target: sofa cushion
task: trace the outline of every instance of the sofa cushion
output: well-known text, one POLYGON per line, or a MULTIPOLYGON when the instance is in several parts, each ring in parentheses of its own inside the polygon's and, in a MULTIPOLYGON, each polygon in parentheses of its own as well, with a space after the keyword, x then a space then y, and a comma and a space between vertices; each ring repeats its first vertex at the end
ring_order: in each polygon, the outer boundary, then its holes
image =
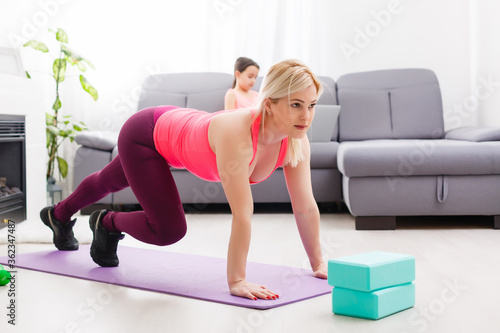
POLYGON ((200 73, 168 73, 154 74, 147 77, 145 79, 142 86, 143 91, 160 91, 168 93, 173 93, 184 94, 205 92, 208 90, 229 89, 233 81, 233 75, 225 73, 214 73, 202 72, 200 73))
POLYGON ((75 136, 75 141, 79 144, 85 147, 92 148, 100 150, 108 151, 112 151, 117 144, 118 138, 118 132, 108 131, 84 131, 75 136))
POLYGON ((429 84, 418 87, 406 87, 398 89, 393 89, 389 90, 393 125, 392 138, 419 139, 438 139, 443 138, 444 130, 444 122, 439 85, 435 84, 429 84))
POLYGON ((465 127, 459 128, 451 130, 446 133, 446 138, 454 140, 461 140, 478 142, 489 141, 500 141, 500 128, 496 127, 476 126, 467 126, 465 127))
POLYGON ((399 176, 403 177, 427 175, 481 175, 500 174, 500 142, 481 142, 483 143, 449 140, 372 140, 357 142, 341 142, 338 152, 338 168, 346 177, 370 177, 375 176, 392 177, 399 176))
POLYGON ((359 90, 346 88, 339 92, 339 101, 342 101, 339 123, 339 136, 342 141, 349 140, 363 140, 367 138, 374 139, 392 138, 391 121, 389 110, 390 109, 389 96, 387 91, 368 90, 364 91, 361 98, 359 90))
POLYGON ((192 93, 187 96, 186 108, 189 108, 211 112, 219 111, 224 109, 224 97, 227 90, 226 88, 217 90, 199 93, 192 93))
POLYGON ((335 141, 329 142, 314 142, 310 144, 311 150, 311 169, 324 169, 337 168, 337 154, 339 146, 339 143, 335 141))
POLYGON ((315 110, 315 115, 308 131, 306 132, 310 142, 323 142, 338 141, 338 117, 340 109, 340 106, 336 105, 316 105, 315 110))
POLYGON ((339 137, 340 141, 387 139, 440 139, 444 137, 444 122, 440 89, 436 76, 432 71, 424 69, 393 69, 386 70, 347 74, 339 78, 337 83, 338 95, 338 102, 342 107, 340 115, 340 130, 339 137))
POLYGON ((321 96, 320 96, 318 100, 318 104, 325 105, 336 105, 338 104, 337 99, 337 94, 336 85, 335 81, 331 78, 326 76, 321 76, 317 77, 322 86, 323 90, 323 92, 321 96))
MULTIPOLYGON (((162 105, 174 105, 182 107, 193 107, 188 105, 189 96, 193 96, 197 94, 206 94, 210 95, 213 91, 225 91, 231 86, 234 76, 226 73, 164 73, 151 75, 146 77, 142 85, 142 89, 140 99, 138 105, 138 110, 148 107, 162 105)), ((217 95, 221 98, 220 102, 222 106, 216 109, 222 109, 224 101, 223 96, 217 95)), ((197 103, 193 103, 201 110, 208 109, 197 103)))
POLYGON ((181 107, 185 107, 187 98, 185 94, 174 93, 170 93, 162 91, 154 90, 142 90, 138 104, 138 110, 141 110, 145 108, 158 106, 163 105, 173 105, 181 107))

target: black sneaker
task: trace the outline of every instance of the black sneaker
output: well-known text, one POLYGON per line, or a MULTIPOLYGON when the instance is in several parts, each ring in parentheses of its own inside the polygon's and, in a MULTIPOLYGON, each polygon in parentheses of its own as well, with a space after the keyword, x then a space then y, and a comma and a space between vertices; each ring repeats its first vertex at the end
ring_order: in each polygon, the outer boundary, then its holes
POLYGON ((102 210, 94 211, 89 218, 89 224, 93 234, 93 239, 90 252, 92 258, 94 262, 103 267, 118 267, 119 261, 117 254, 117 246, 119 241, 125 237, 123 233, 109 232, 102 224, 103 217, 111 210, 104 209, 102 210))
POLYGON ((79 244, 75 237, 72 229, 76 221, 76 218, 64 224, 54 218, 53 214, 54 206, 49 206, 44 208, 40 212, 40 217, 44 224, 48 226, 53 232, 53 242, 57 249, 61 250, 66 251, 78 250, 79 244))

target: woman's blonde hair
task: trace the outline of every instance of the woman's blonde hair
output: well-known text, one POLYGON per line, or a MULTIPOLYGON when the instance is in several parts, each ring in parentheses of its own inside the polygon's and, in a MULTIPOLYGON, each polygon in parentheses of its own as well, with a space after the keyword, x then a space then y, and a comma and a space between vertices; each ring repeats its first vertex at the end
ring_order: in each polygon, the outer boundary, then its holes
MULTIPOLYGON (((282 61, 272 66, 265 77, 261 86, 257 103, 257 109, 261 115, 261 123, 263 127, 266 116, 265 107, 265 101, 268 99, 273 103, 284 97, 290 98, 290 95, 305 89, 313 84, 316 88, 318 98, 322 94, 323 90, 322 86, 316 77, 307 66, 298 60, 291 59, 282 61)), ((302 145, 300 140, 288 137, 288 151, 291 166, 295 167, 298 163, 304 159, 304 155, 302 145)))

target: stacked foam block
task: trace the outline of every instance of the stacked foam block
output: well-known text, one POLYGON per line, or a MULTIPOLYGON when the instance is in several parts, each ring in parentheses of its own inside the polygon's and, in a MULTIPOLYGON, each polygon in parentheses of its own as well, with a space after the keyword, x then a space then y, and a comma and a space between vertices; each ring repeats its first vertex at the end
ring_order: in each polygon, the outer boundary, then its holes
POLYGON ((334 287, 332 291, 332 311, 336 314, 369 319, 379 319, 409 308, 415 306, 415 258, 409 255, 375 251, 328 260, 328 284, 334 287))

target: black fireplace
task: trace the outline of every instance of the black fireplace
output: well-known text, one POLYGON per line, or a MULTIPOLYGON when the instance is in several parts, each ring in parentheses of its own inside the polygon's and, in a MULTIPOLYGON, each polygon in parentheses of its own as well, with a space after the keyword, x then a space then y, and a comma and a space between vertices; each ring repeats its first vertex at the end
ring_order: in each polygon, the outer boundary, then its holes
POLYGON ((5 227, 6 223, 9 219, 16 222, 20 222, 26 219, 26 167, 25 144, 25 117, 13 115, 0 115, 0 228, 5 227))

